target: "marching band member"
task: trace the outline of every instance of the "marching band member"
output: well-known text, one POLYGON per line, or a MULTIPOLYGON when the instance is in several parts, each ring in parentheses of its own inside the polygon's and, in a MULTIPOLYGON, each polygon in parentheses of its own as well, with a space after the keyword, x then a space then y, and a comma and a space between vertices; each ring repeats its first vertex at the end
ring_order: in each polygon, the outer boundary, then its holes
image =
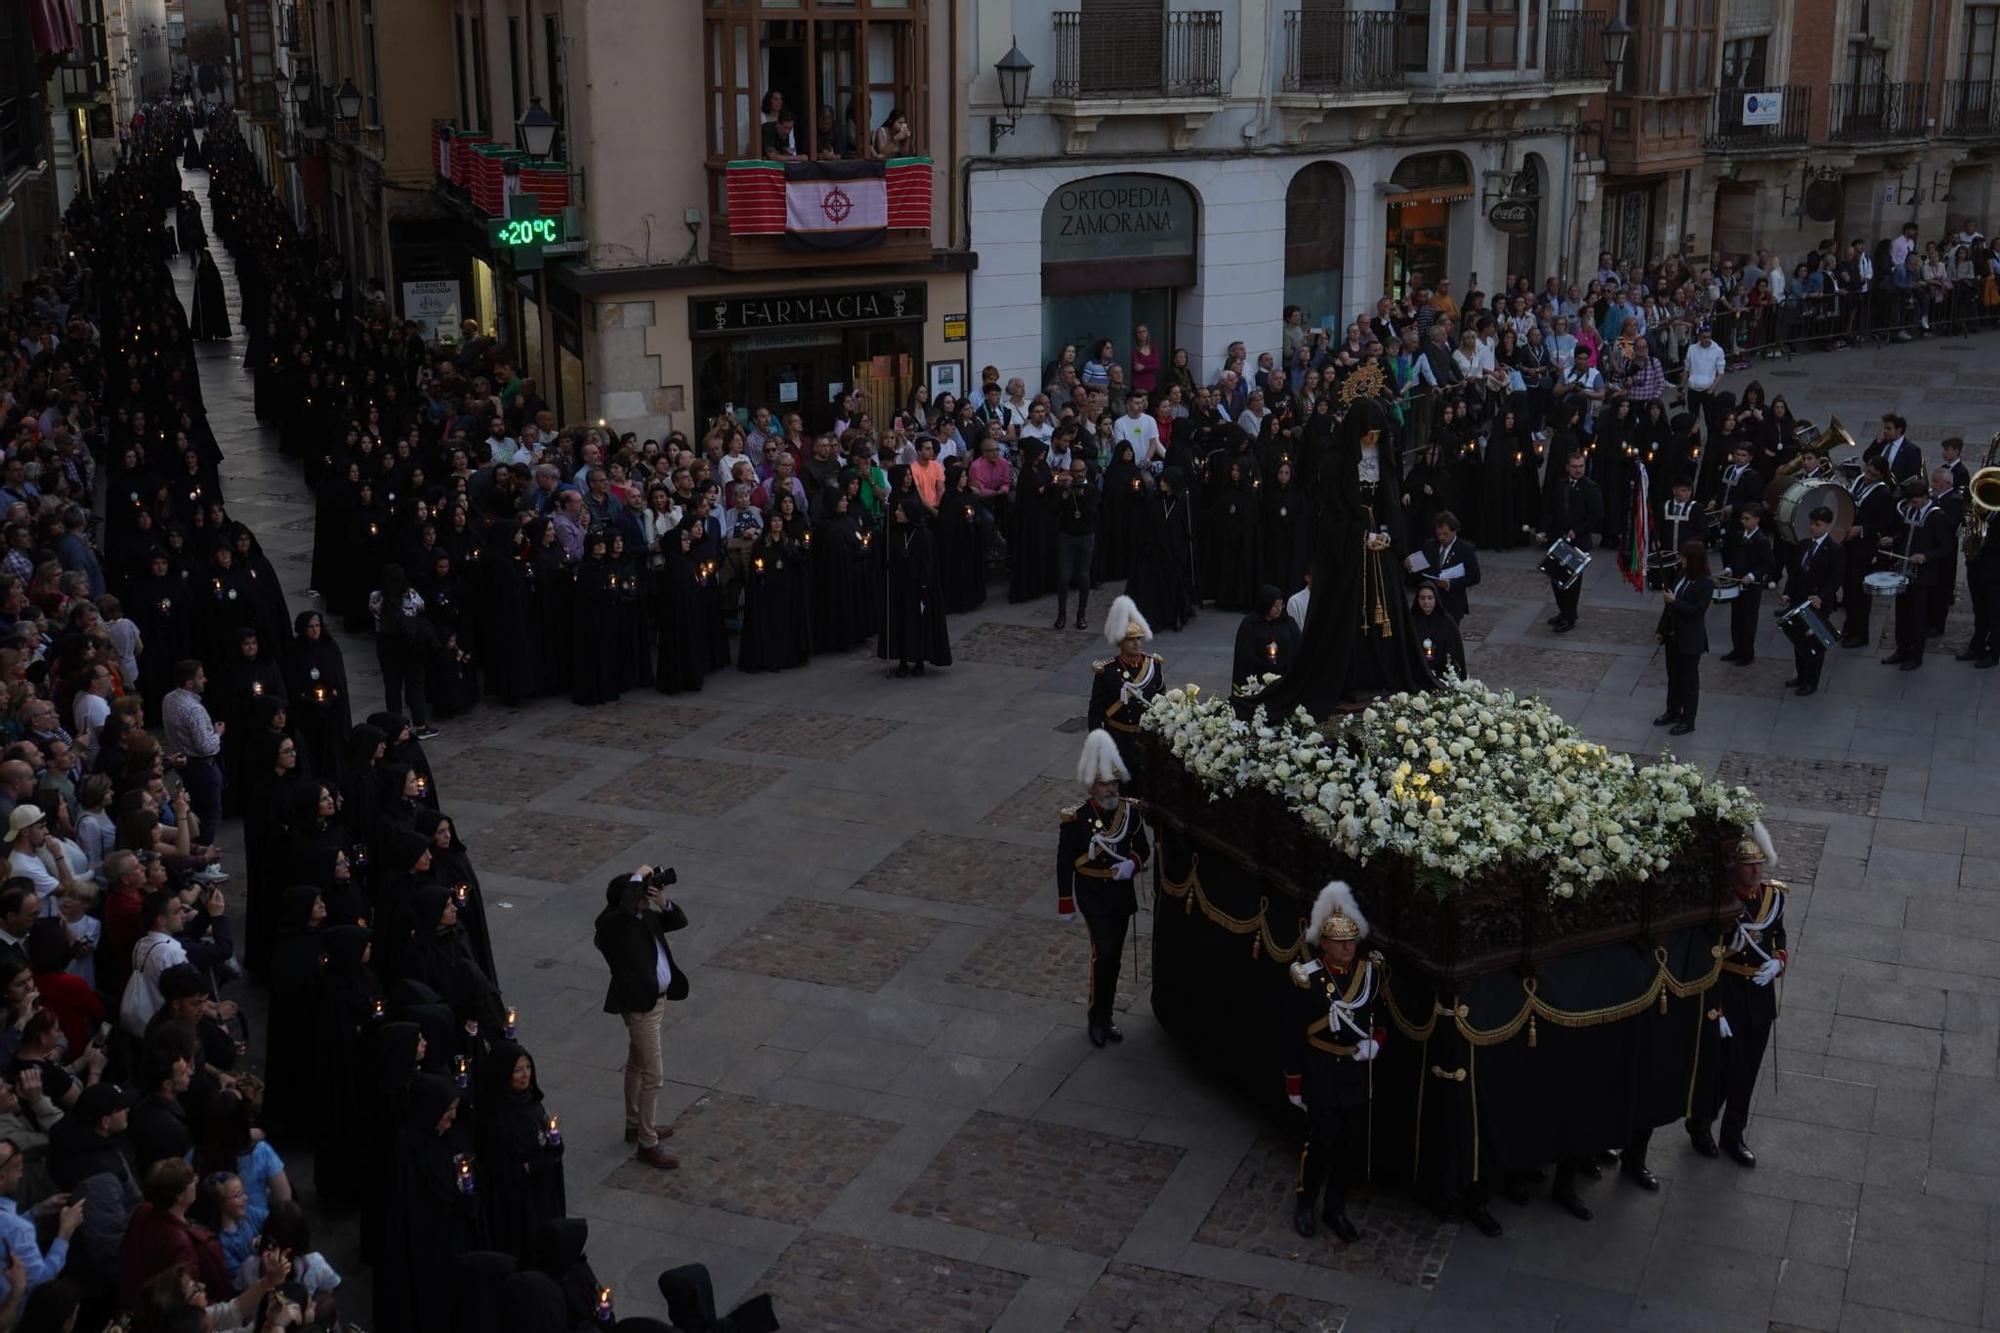
MULTIPOLYGON (((1546 497, 1545 532, 1536 533, 1538 543, 1560 536, 1582 551, 1589 552, 1604 522, 1603 498, 1596 483, 1585 477, 1585 458, 1581 452, 1571 452, 1566 460, 1565 475, 1557 480, 1546 497)), ((1575 628, 1582 587, 1580 579, 1565 588, 1551 578, 1558 613, 1547 622, 1560 634, 1575 628)))
POLYGON ((1384 969, 1380 953, 1357 956, 1369 927, 1347 883, 1333 880, 1323 888, 1313 904, 1306 935, 1313 948, 1311 960, 1293 963, 1289 972, 1297 989, 1286 1027, 1285 1088, 1289 1103, 1307 1112, 1308 1138, 1300 1159, 1295 1197, 1294 1228, 1302 1238, 1315 1235, 1314 1204, 1324 1188, 1323 1219, 1341 1241, 1353 1244, 1360 1232, 1344 1211, 1353 1162, 1367 1152, 1366 1118, 1372 1094, 1369 1063, 1376 1057, 1385 1033, 1373 1024, 1373 1010, 1384 969))
POLYGON ((1751 665, 1755 657, 1755 645, 1763 585, 1774 578, 1776 564, 1770 537, 1761 529, 1762 505, 1753 501, 1738 510, 1739 528, 1725 539, 1723 547, 1723 575, 1739 579, 1739 593, 1730 603, 1731 650, 1721 661, 1741 666, 1751 665))
POLYGON ((1691 538, 1681 544, 1682 567, 1680 580, 1662 593, 1664 603, 1656 633, 1665 650, 1668 686, 1666 710, 1653 721, 1655 726, 1670 725, 1670 735, 1683 735, 1694 731, 1699 699, 1699 663, 1709 646, 1705 622, 1706 611, 1713 599, 1714 583, 1708 576, 1707 549, 1703 542, 1691 538))
MULTIPOLYGON (((1787 581, 1779 600, 1781 608, 1789 609, 1801 602, 1808 602, 1815 612, 1825 616, 1841 586, 1846 553, 1844 546, 1829 539, 1828 535, 1834 516, 1831 508, 1817 507, 1809 514, 1809 537, 1787 560, 1787 581)), ((1816 692, 1826 658, 1816 645, 1803 647, 1794 644, 1795 676, 1784 683, 1801 698, 1816 692)))
POLYGON ((1875 567, 1876 551, 1901 531, 1901 520, 1894 489, 1889 482, 1888 464, 1879 456, 1864 460, 1862 475, 1854 488, 1855 522, 1845 536, 1844 585, 1841 602, 1845 610, 1841 643, 1843 647, 1866 647, 1873 641, 1870 623, 1871 597, 1863 580, 1875 567))
POLYGON ((1948 566, 1946 558, 1957 533, 1947 510, 1934 502, 1924 480, 1913 478, 1904 484, 1904 534, 1901 543, 1885 536, 1878 544, 1885 549, 1901 545, 1901 569, 1910 579, 1908 587, 1895 600, 1894 616, 1896 651, 1883 662, 1910 672, 1922 666, 1928 623, 1931 589, 1948 566))

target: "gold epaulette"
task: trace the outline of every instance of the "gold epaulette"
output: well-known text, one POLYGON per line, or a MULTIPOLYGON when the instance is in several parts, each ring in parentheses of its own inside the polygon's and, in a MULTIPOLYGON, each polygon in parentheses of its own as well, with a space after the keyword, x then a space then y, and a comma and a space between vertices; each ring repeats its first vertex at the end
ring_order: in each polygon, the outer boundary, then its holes
POLYGON ((1093 672, 1096 674, 1101 674, 1103 670, 1117 660, 1116 658, 1093 661, 1093 672))
POLYGON ((1060 822, 1066 823, 1074 821, 1081 807, 1080 803, 1061 809, 1060 822))
POLYGON ((1789 893, 1790 888, 1789 884, 1783 881, 1774 879, 1766 879, 1761 881, 1762 886, 1775 889, 1785 893, 1789 893))
POLYGON ((1165 659, 1161 654, 1155 653, 1147 654, 1157 663, 1164 665, 1165 659))
POLYGON ((1368 961, 1372 966, 1386 968, 1384 955, 1378 950, 1371 950, 1367 956, 1368 961))

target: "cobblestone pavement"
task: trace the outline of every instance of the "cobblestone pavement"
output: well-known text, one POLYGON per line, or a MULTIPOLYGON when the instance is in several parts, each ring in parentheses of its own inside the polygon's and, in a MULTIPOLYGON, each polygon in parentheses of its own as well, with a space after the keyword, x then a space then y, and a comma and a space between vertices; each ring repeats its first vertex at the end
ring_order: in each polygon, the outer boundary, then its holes
MULTIPOLYGON (((1443 1224, 1397 1192, 1356 1192, 1363 1243, 1299 1242, 1286 1225, 1295 1126, 1267 1124, 1186 1062, 1151 1019, 1146 973, 1126 966, 1122 1045, 1094 1051, 1082 1036, 1082 930, 1050 921, 1048 871, 1058 805, 1077 799, 1072 776, 1097 634, 1046 631, 1052 607, 995 599, 951 626, 960 662, 921 680, 887 681, 869 654, 844 654, 777 677, 719 673, 692 699, 640 695, 591 711, 557 700, 452 718, 428 748, 485 886, 502 979, 566 1137, 568 1199, 591 1223, 591 1258, 625 1314, 660 1314, 653 1279, 669 1263, 707 1262, 724 1303, 769 1289, 790 1328, 863 1333, 934 1330, 1854 1329, 2000 1327, 2000 818, 1989 739, 2000 724, 2000 677, 1951 662, 1952 634, 1917 674, 1882 670, 1867 650, 1839 650, 1818 696, 1799 700, 1774 688, 1789 653, 1768 624, 1753 669, 1706 663, 1700 729, 1673 747, 1762 791, 1796 890, 1782 1018, 1749 1126, 1758 1169, 1698 1158, 1670 1128, 1654 1141, 1661 1194, 1588 1184, 1595 1222, 1581 1225, 1547 1204, 1500 1208, 1501 1240, 1443 1224), (620 1137, 623 1030, 601 1011, 605 980, 589 939, 606 876, 641 861, 677 865, 690 926, 674 944, 693 991, 667 1012, 662 1120, 677 1120, 681 1172, 636 1174, 620 1137)), ((1664 746, 1647 626, 1658 604, 1619 581, 1607 553, 1590 567, 1578 631, 1549 636, 1550 599, 1526 549, 1488 555, 1469 648, 1474 675, 1541 694, 1597 741, 1647 757, 1664 746)), ((1990 337, 1759 364, 1763 383, 1818 422, 1836 412, 1863 434, 1880 410, 1901 409, 1928 455, 1946 432, 1985 441, 2000 388, 1990 337)), ((223 449, 231 512, 264 535, 295 610, 306 605, 309 498, 249 413, 240 342, 203 349, 203 387, 223 449)), ((1172 679, 1222 685, 1237 617, 1210 612, 1157 644, 1172 679)), ((344 638, 360 716, 380 701, 371 645, 344 638)), ((346 1260, 351 1237, 326 1218, 323 1229, 363 1311, 368 1273, 346 1260)))

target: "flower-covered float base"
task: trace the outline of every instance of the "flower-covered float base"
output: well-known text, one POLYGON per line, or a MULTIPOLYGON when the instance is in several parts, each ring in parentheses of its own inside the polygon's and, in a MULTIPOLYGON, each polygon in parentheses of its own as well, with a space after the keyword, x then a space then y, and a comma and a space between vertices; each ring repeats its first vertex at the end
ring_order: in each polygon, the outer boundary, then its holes
POLYGON ((1389 1036, 1375 1065, 1366 1152, 1376 1177, 1421 1180, 1433 1193, 1582 1152, 1623 1146, 1633 1129, 1684 1116, 1694 1080, 1704 994, 1718 972, 1715 948, 1738 910, 1724 883, 1729 853, 1758 809, 1753 798, 1673 761, 1643 767, 1588 742, 1539 702, 1490 691, 1473 681, 1432 695, 1396 696, 1341 720, 1238 718, 1228 701, 1172 690, 1149 709, 1143 728, 1149 812, 1159 833, 1152 1003, 1159 1019, 1205 1064, 1261 1101, 1278 1101, 1290 962, 1309 956, 1304 928, 1314 895, 1329 878, 1349 881, 1373 929, 1366 947, 1384 952, 1388 973, 1377 1023, 1389 1036))

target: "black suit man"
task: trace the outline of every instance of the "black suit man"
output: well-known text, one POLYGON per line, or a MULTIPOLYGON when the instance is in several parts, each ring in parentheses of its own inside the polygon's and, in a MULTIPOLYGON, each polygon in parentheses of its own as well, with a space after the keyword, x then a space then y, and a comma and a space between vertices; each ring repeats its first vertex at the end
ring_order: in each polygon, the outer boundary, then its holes
POLYGON ((1905 438, 1907 423, 1902 416, 1893 413, 1882 416, 1882 427, 1877 440, 1864 451, 1863 462, 1878 457, 1883 459, 1889 479, 1899 485, 1913 477, 1922 478, 1925 472, 1921 449, 1905 438))
POLYGON ((1708 576, 1706 550, 1700 541, 1690 540, 1682 546, 1683 573, 1676 585, 1663 591, 1663 608, 1656 632, 1665 650, 1668 692, 1665 712, 1654 720, 1654 725, 1670 725, 1670 735, 1683 735, 1694 731, 1699 699, 1699 661, 1709 647, 1704 615, 1713 599, 1714 583, 1708 576))
MULTIPOLYGON (((1830 508, 1814 508, 1809 517, 1809 537, 1790 556, 1784 590, 1780 597, 1781 608, 1789 609, 1805 601, 1823 618, 1842 584, 1846 548, 1827 537, 1834 516, 1830 508)), ((1785 683, 1801 698, 1816 692, 1824 665, 1824 654, 1816 645, 1805 647, 1794 644, 1795 676, 1785 683)))
POLYGON ((1896 651, 1883 662, 1908 671, 1920 668, 1924 654, 1931 590, 1947 565, 1946 555, 1957 531, 1950 526, 1947 512, 1932 502, 1921 480, 1908 485, 1903 510, 1906 531, 1895 549, 1906 558, 1899 565, 1912 581, 1902 596, 1896 598, 1895 623, 1896 651))
POLYGON ((1966 560, 1966 577, 1974 615, 1973 638, 1958 659, 1972 661, 1977 669, 1990 669, 2000 664, 2000 509, 1986 514, 1979 550, 1966 560))
POLYGON ((1761 529, 1762 505, 1754 502, 1740 508, 1738 529, 1725 538, 1723 549, 1723 572, 1740 580, 1738 595, 1729 602, 1730 614, 1731 651, 1720 660, 1739 665, 1750 665, 1755 659, 1755 644, 1763 587, 1775 577, 1776 563, 1771 538, 1761 529))
POLYGON ((1932 583, 1928 600, 1926 631, 1928 637, 1937 637, 1943 633, 1951 604, 1955 598, 1958 579, 1958 542, 1955 535, 1961 531, 1965 510, 1964 492, 1954 488, 1952 471, 1941 465, 1931 471, 1929 499, 1934 506, 1945 514, 1945 523, 1954 538, 1946 543, 1940 557, 1942 563, 1932 583))
POLYGON ((660 1140, 673 1132, 669 1126, 663 1135, 653 1118, 664 1075, 659 1035, 666 1001, 680 1001, 690 992, 686 973, 674 963, 665 935, 688 926, 686 914, 666 896, 673 872, 641 865, 632 875, 615 877, 607 887, 607 906, 595 920, 594 943, 611 973, 603 1012, 620 1014, 628 1032, 628 1051, 624 1068, 626 1139, 637 1143, 637 1160, 659 1169, 674 1169, 679 1160, 663 1151, 660 1140))
POLYGON ((1864 464, 1864 477, 1855 490, 1856 520, 1844 538, 1845 557, 1842 602, 1845 612, 1841 642, 1843 647, 1865 647, 1873 642, 1870 623, 1871 597, 1863 580, 1876 567, 1876 555, 1883 539, 1899 536, 1902 526, 1894 487, 1888 482, 1886 465, 1879 455, 1864 464))
POLYGON ((1748 443, 1738 443, 1732 451, 1732 461, 1723 471, 1718 504, 1732 515, 1740 513, 1744 506, 1761 501, 1764 489, 1764 480, 1751 464, 1752 449, 1748 443))
POLYGON ((1423 566, 1412 574, 1409 581, 1413 587, 1427 581, 1435 587, 1442 606, 1455 620, 1463 621, 1470 609, 1466 590, 1479 583, 1481 575, 1477 552, 1473 543, 1459 535, 1459 525, 1456 515, 1447 510, 1439 512, 1434 527, 1436 536, 1422 545, 1423 566))
MULTIPOLYGON (((1602 494, 1596 483, 1585 476, 1585 459, 1581 452, 1570 452, 1565 467, 1565 475, 1557 480, 1546 496, 1545 532, 1537 535, 1542 539, 1564 538, 1582 552, 1592 549, 1604 523, 1604 506, 1602 494)), ((1559 634, 1576 626, 1582 580, 1573 581, 1566 589, 1553 577, 1551 581, 1558 610, 1549 622, 1559 634)))

